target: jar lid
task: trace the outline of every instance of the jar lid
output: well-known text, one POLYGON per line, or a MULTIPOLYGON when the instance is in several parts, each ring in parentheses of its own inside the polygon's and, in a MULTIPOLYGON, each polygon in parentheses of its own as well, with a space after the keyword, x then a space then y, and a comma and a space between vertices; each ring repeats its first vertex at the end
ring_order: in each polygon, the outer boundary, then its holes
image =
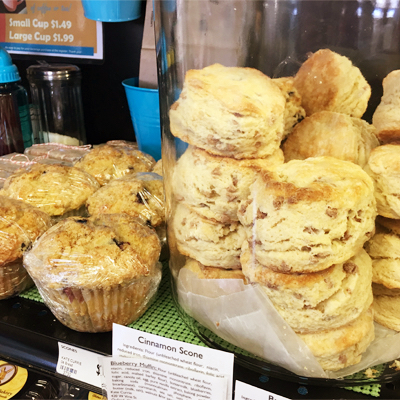
POLYGON ((52 64, 44 63, 43 62, 36 65, 32 65, 27 68, 27 76, 28 80, 38 80, 42 81, 49 80, 47 81, 56 80, 68 80, 74 78, 81 78, 81 73, 80 69, 76 65, 68 64, 60 64, 56 63, 52 64))
POLYGON ((20 80, 20 78, 17 67, 12 63, 12 61, 11 57, 7 51, 2 47, 0 45, 0 83, 7 83, 16 82, 20 80))

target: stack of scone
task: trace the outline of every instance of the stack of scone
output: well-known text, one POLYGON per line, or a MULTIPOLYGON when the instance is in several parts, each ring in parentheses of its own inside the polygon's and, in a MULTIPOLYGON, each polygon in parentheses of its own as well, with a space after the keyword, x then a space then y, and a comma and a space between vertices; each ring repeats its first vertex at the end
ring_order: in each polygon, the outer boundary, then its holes
POLYGON ((50 216, 46 213, 35 207, 22 201, 8 198, 0 195, 0 300, 15 296, 34 284, 23 266, 22 259, 23 255, 42 234, 50 228, 51 224, 50 216))
POLYGON ((370 87, 360 72, 348 59, 329 50, 320 50, 307 60, 294 78, 271 79, 252 69, 213 65, 200 70, 188 70, 180 97, 170 108, 170 132, 190 145, 177 161, 171 180, 174 198, 169 235, 171 247, 187 258, 183 263, 179 256, 171 261, 191 270, 201 279, 228 278, 217 269, 241 270, 247 282, 259 285, 269 297, 279 313, 310 348, 323 368, 327 370, 337 370, 359 362, 362 354, 374 338, 372 303, 372 272, 371 259, 363 249, 364 243, 373 236, 375 228, 376 204, 372 179, 360 166, 364 166, 372 149, 379 145, 373 127, 360 119, 366 109, 370 94, 370 87), (330 155, 327 134, 315 147, 318 154, 306 154, 301 142, 316 143, 321 131, 329 132, 333 125, 338 133, 336 139, 343 137, 350 143, 350 151, 330 155), (284 164, 280 147, 293 141, 287 157, 295 160, 284 164))

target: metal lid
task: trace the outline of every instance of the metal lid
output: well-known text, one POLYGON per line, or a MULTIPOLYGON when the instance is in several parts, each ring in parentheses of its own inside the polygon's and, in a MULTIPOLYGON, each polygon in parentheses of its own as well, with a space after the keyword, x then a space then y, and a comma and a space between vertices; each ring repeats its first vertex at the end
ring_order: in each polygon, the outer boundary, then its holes
POLYGON ((81 77, 81 73, 80 69, 76 65, 68 64, 49 64, 45 62, 40 62, 42 63, 36 65, 32 65, 27 68, 27 76, 28 80, 41 80, 39 81, 48 80, 48 81, 55 80, 67 80, 81 77))

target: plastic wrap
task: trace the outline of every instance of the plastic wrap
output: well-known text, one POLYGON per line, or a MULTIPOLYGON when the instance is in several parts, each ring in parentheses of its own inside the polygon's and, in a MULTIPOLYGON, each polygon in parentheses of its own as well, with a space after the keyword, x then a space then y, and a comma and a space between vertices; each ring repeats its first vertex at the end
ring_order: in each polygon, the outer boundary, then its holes
POLYGON ((46 164, 36 163, 24 169, 18 170, 8 178, 6 180, 0 194, 16 199, 24 201, 46 212, 55 219, 65 218, 70 215, 81 215, 86 213, 85 203, 88 197, 96 191, 100 186, 96 180, 89 174, 76 168, 57 164, 46 164))
POLYGON ((43 299, 59 321, 74 330, 88 332, 100 332, 111 331, 113 323, 127 325, 141 316, 149 306, 161 280, 161 265, 158 261, 161 247, 159 239, 155 232, 135 218, 121 214, 108 214, 85 218, 71 217, 60 222, 45 233, 24 256, 24 265, 34 281, 43 299))
POLYGON ((67 145, 59 143, 43 143, 39 144, 35 144, 30 147, 25 149, 24 154, 35 157, 40 157, 73 163, 77 161, 88 153, 91 149, 91 145, 75 146, 71 145, 67 145))
POLYGON ((75 164, 75 167, 79 168, 89 173, 96 178, 102 187, 113 179, 118 178, 130 173, 139 172, 150 172, 155 164, 155 160, 149 155, 140 151, 133 145, 127 144, 123 141, 112 141, 111 144, 104 144, 97 146, 75 164))
POLYGON ((33 283, 22 264, 22 259, 24 252, 30 248, 35 241, 40 236, 51 227, 51 220, 49 215, 42 211, 24 202, 0 196, 0 299, 8 298, 16 295, 33 284, 33 283))

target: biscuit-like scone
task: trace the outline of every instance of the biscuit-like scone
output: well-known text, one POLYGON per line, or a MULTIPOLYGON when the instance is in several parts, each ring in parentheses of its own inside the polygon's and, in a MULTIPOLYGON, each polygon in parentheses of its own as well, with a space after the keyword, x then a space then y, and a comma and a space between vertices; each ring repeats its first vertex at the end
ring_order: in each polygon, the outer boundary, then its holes
POLYGON ((154 173, 137 173, 135 174, 129 174, 121 178, 114 179, 107 184, 103 186, 88 198, 86 204, 90 215, 103 214, 125 213, 134 217, 138 217, 149 225, 155 227, 161 225, 165 220, 164 197, 163 181, 162 177, 154 173))
POLYGON ((288 136, 292 131, 295 126, 306 117, 306 113, 304 109, 301 104, 301 97, 294 85, 294 79, 295 78, 291 77, 274 78, 273 81, 280 89, 286 100, 285 106, 284 119, 284 138, 288 136))
POLYGON ((373 282, 379 284, 383 285, 390 289, 400 289, 400 220, 391 220, 381 217, 377 217, 377 229, 375 234, 369 241, 365 243, 365 248, 372 260, 373 270, 373 282))
POLYGON ((23 253, 32 246, 33 242, 47 230, 51 227, 51 219, 48 214, 33 206, 28 203, 3 196, 0 197, 0 265, 10 262, 22 257, 23 253))
POLYGON ((302 105, 306 111, 307 116, 322 110, 337 112, 360 118, 365 113, 371 93, 370 86, 363 76, 360 70, 346 57, 327 49, 322 49, 312 54, 303 64, 295 76, 294 83, 302 98, 302 105))
POLYGON ((293 160, 278 167, 273 171, 261 171, 251 189, 251 196, 240 205, 238 213, 239 221, 245 226, 248 238, 257 259, 261 264, 276 271, 302 273, 320 271, 333 265, 345 262, 358 252, 366 241, 372 236, 375 228, 376 207, 372 180, 358 165, 330 157, 317 157, 304 160, 293 160))
POLYGON ((89 174, 77 168, 58 164, 42 164, 38 163, 33 165, 26 169, 20 169, 10 176, 5 182, 0 194, 15 199, 24 201, 38 208, 53 217, 66 216, 67 213, 76 213, 80 215, 82 207, 85 210, 85 203, 88 197, 96 191, 99 187, 98 182, 89 174))
POLYGON ((330 156, 355 163, 363 167, 366 165, 372 149, 378 146, 379 142, 375 134, 375 128, 360 118, 354 118, 345 114, 328 111, 321 111, 313 114, 297 124, 292 133, 288 138, 283 145, 285 160, 287 162, 293 159, 305 159, 310 157, 325 156, 330 156))
POLYGON ((243 245, 240 259, 243 273, 249 282, 254 283, 258 283, 274 304, 284 307, 301 309, 305 307, 315 307, 320 303, 330 297, 340 289, 344 280, 349 274, 353 273, 354 265, 352 262, 346 262, 341 264, 337 264, 318 272, 302 274, 293 273, 289 274, 274 271, 267 267, 261 265, 255 258, 251 252, 247 240, 243 245))
POLYGON ((373 308, 374 310, 374 321, 388 328, 393 330, 400 331, 400 295, 389 296, 385 295, 378 295, 374 294, 373 308))
POLYGON ((31 250, 24 254, 24 266, 34 281, 43 299, 57 318, 64 324, 74 330, 92 332, 111 331, 113 323, 129 324, 144 312, 157 289, 161 278, 161 270, 158 262, 161 246, 157 235, 151 228, 144 226, 139 220, 124 214, 104 214, 88 218, 71 217, 60 222, 51 228, 36 241, 31 250))
POLYGON ((94 148, 86 155, 77 162, 74 166, 90 174, 96 178, 100 185, 104 185, 113 179, 121 177, 129 173, 138 172, 150 172, 155 164, 155 160, 149 155, 140 151, 132 146, 113 145, 105 144, 94 148))
POLYGON ((375 283, 373 281, 372 285, 373 293, 374 296, 399 296, 400 294, 400 289, 391 289, 381 284, 375 283))
POLYGON ((246 279, 241 269, 227 269, 202 265, 201 263, 193 259, 188 258, 185 265, 182 267, 195 273, 197 278, 202 279, 241 279, 246 285, 247 283, 246 279))
POLYGON ((400 144, 386 144, 377 147, 372 150, 367 164, 364 169, 370 175, 374 182, 378 214, 385 217, 395 219, 400 219, 400 144))
POLYGON ((284 124, 285 99, 279 88, 274 84, 272 80, 261 72, 252 68, 224 67, 218 63, 199 70, 189 70, 186 74, 182 92, 178 100, 172 105, 169 113, 171 134, 188 143, 204 149, 213 154, 240 159, 245 158, 262 158, 272 154, 279 148, 283 136, 284 124))
POLYGON ((383 80, 382 84, 383 88, 383 93, 381 100, 374 113, 371 121, 376 128, 376 134, 378 138, 382 143, 386 143, 400 140, 400 116, 399 112, 400 104, 400 70, 393 70, 383 80))
POLYGON ((171 229, 178 251, 182 254, 197 260, 206 266, 218 267, 230 269, 240 269, 240 255, 242 243, 247 238, 243 228, 237 221, 230 224, 224 224, 209 220, 202 217, 182 204, 177 204, 171 223, 171 229))
POLYGON ((173 174, 173 190, 177 201, 182 202, 204 217, 223 223, 227 223, 238 220, 237 213, 240 201, 247 199, 250 193, 250 186, 255 180, 257 169, 272 169, 279 165, 283 164, 283 152, 279 149, 271 156, 263 159, 239 160, 232 158, 217 156, 211 154, 199 148, 189 146, 177 162, 173 174))
POLYGON ((375 336, 373 320, 373 313, 372 308, 370 308, 353 321, 343 326, 333 329, 305 334, 298 334, 310 349, 324 370, 332 371, 336 371, 351 365, 354 365, 360 362, 362 355, 373 340, 375 336))
POLYGON ((339 290, 325 300, 321 302, 315 307, 292 308, 275 304, 273 297, 271 300, 277 310, 286 321, 296 332, 305 333, 337 328, 351 322, 370 307, 373 301, 372 282, 372 263, 370 257, 362 248, 359 253, 347 261, 347 274, 339 290))

